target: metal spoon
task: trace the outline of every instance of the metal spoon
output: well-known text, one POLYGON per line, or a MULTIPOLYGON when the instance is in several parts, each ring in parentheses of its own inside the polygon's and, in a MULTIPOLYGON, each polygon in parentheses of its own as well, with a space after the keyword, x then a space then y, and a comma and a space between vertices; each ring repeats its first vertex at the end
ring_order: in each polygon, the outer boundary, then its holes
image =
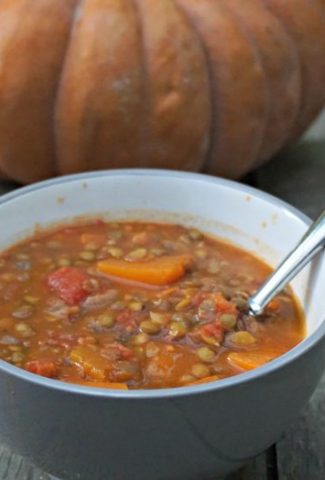
POLYGON ((260 315, 271 300, 303 269, 325 246, 325 212, 324 210, 315 222, 314 222, 298 244, 284 260, 280 265, 269 277, 253 296, 250 297, 247 302, 250 315, 255 316, 260 315))

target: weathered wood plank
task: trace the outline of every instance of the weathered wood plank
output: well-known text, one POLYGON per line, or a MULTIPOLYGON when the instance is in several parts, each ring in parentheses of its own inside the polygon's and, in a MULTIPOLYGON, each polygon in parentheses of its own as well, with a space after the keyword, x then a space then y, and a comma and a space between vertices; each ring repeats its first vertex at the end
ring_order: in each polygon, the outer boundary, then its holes
POLYGON ((49 476, 33 465, 29 462, 18 455, 15 454, 7 447, 1 444, 0 449, 0 480, 51 480, 49 476))
POLYGON ((286 434, 282 441, 278 443, 277 449, 278 455, 278 465, 280 480, 324 480, 325 476, 325 375, 308 405, 298 420, 286 434))
MULTIPOLYGON (((257 183, 260 188, 280 197, 303 211, 314 219, 325 206, 325 112, 305 138, 303 142, 282 154, 267 166, 262 168, 256 175, 257 183)), ((298 420, 277 445, 279 480, 323 480, 325 476, 325 375, 314 395, 298 420)))
MULTIPOLYGON (((269 480, 267 476, 266 461, 266 457, 264 453, 255 459, 251 461, 248 465, 242 468, 236 472, 226 477, 224 480, 269 480)), ((51 476, 44 478, 44 480, 61 480, 51 476)), ((43 478, 33 477, 29 480, 43 480, 43 478)), ((276 480, 275 478, 270 480, 276 480)), ((17 478, 16 480, 21 480, 17 478)), ((104 480, 109 480, 108 478, 104 480)))
POLYGON ((287 201, 301 210, 311 217, 315 218, 320 211, 325 208, 325 113, 310 131, 303 141, 284 152, 267 165, 259 170, 256 174, 256 181, 259 188, 279 197, 287 201))

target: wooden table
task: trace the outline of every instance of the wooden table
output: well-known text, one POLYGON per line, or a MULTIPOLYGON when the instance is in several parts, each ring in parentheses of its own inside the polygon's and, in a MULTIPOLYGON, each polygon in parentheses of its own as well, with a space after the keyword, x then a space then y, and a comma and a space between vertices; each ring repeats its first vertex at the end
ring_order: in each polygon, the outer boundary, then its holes
MULTIPOLYGON (((261 455, 241 470, 224 480, 325 480, 325 376, 323 378, 309 403, 296 422, 277 444, 261 455)), ((283 199, 294 205, 313 218, 325 207, 325 113, 312 128, 301 142, 280 155, 265 167, 250 175, 244 180, 283 199)), ((55 479, 12 452, 6 447, 0 445, 0 480, 55 480, 55 479)), ((0 184, 0 194, 10 190, 15 186, 7 184, 0 184)))

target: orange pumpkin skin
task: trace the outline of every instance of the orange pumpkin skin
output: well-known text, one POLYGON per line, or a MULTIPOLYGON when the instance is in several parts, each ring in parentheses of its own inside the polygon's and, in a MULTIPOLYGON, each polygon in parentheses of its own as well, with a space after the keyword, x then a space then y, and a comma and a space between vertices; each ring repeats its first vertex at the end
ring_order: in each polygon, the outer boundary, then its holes
POLYGON ((5 0, 0 3, 0 143, 0 168, 8 177, 21 182, 31 182, 57 174, 53 116, 59 78, 62 70, 65 51, 69 38, 71 23, 77 0, 37 0, 31 4, 30 0, 5 0))
POLYGON ((297 139, 316 117, 325 104, 325 0, 32 0, 1 0, 0 5, 0 177, 27 183, 61 174, 96 169, 124 167, 159 167, 207 172, 233 178, 237 178, 268 159, 287 144, 297 139))

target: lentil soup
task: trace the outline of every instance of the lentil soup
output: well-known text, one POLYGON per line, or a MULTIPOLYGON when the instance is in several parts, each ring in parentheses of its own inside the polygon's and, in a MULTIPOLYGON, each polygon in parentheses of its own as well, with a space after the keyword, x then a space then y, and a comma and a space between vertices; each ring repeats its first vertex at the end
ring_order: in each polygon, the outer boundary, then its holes
POLYGON ((246 299, 260 285, 272 269, 249 253, 195 230, 172 224, 140 223, 108 223, 98 220, 83 225, 73 224, 40 234, 9 249, 0 256, 0 358, 36 374, 69 382, 92 386, 123 389, 145 389, 193 385, 229 377, 260 366, 288 351, 303 339, 305 330, 304 318, 288 287, 272 301, 263 315, 256 319, 247 314, 246 299))

